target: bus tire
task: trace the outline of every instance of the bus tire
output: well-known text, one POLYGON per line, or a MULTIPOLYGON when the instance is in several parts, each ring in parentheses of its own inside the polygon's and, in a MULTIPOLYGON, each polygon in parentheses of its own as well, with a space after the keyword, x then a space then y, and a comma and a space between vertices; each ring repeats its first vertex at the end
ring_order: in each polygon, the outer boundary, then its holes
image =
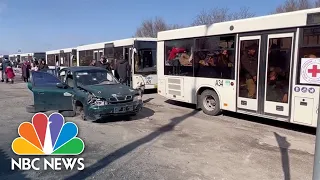
POLYGON ((218 96, 216 92, 212 90, 205 90, 201 93, 200 100, 200 106, 204 113, 208 115, 214 116, 218 115, 221 111, 220 106, 220 101, 218 96))

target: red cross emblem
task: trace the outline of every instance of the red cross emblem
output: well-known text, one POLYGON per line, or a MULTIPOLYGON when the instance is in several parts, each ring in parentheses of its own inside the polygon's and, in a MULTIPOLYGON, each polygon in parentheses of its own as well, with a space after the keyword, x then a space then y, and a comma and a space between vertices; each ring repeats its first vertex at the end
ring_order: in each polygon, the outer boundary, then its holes
POLYGON ((312 77, 317 77, 317 74, 320 73, 320 69, 317 68, 317 65, 313 65, 312 68, 313 69, 308 69, 308 73, 311 73, 312 75, 312 77))

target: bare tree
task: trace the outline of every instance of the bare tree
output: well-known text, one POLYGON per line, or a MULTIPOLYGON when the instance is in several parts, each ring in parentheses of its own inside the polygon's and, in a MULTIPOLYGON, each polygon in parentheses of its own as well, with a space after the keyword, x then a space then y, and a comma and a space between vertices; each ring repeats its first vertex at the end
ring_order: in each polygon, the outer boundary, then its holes
POLYGON ((281 4, 277 7, 273 13, 279 13, 290 12, 300 10, 308 9, 313 8, 320 7, 320 0, 287 0, 282 4, 281 4))
POLYGON ((228 8, 214 8, 208 11, 203 10, 198 14, 192 24, 193 25, 207 25, 211 24, 216 23, 233 20, 247 18, 256 16, 255 15, 255 14, 250 12, 249 8, 245 7, 241 8, 240 8, 239 12, 230 12, 228 8))
POLYGON ((159 17, 155 17, 154 19, 148 19, 143 21, 140 26, 135 33, 136 37, 157 37, 157 33, 160 31, 163 31, 173 29, 182 28, 183 26, 176 24, 171 25, 166 23, 163 19, 159 17))
POLYGON ((248 18, 254 17, 256 15, 253 13, 249 11, 251 10, 247 7, 244 7, 240 8, 240 11, 232 13, 231 18, 231 20, 243 19, 248 18))

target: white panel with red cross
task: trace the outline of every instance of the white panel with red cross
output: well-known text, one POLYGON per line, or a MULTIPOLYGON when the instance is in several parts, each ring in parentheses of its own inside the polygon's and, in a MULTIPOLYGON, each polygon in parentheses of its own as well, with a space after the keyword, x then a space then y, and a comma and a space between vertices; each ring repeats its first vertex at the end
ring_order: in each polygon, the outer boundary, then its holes
POLYGON ((305 84, 315 84, 320 85, 320 58, 302 58, 301 63, 300 79, 300 83, 305 84))

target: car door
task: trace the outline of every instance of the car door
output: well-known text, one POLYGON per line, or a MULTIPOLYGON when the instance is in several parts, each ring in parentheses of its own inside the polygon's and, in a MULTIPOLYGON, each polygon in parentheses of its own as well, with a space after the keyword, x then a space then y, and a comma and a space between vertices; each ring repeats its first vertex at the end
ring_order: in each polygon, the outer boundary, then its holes
POLYGON ((33 92, 34 98, 34 106, 36 111, 62 110, 71 110, 73 109, 72 105, 72 101, 73 89, 67 86, 65 88, 59 87, 58 88, 57 84, 62 83, 58 78, 52 74, 46 72, 36 71, 32 71, 31 74, 31 86, 32 84, 31 91, 33 92))

